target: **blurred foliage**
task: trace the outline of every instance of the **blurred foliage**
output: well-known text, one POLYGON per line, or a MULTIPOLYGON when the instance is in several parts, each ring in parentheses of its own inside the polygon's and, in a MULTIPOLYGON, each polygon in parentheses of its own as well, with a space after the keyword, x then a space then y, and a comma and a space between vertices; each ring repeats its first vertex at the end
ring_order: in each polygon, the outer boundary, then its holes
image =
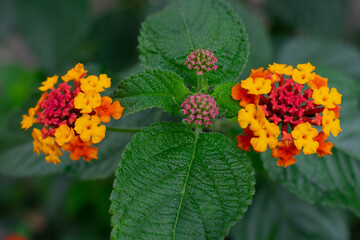
MULTIPOLYGON (((113 89, 121 79, 142 68, 138 63, 137 40, 141 23, 146 17, 164 6, 167 0, 99 0, 57 1, 35 0, 0 0, 0 183, 0 239, 7 233, 18 232, 32 239, 108 239, 110 231, 109 198, 112 187, 113 175, 118 160, 124 146, 131 139, 131 135, 112 133, 99 149, 105 149, 102 153, 103 161, 83 162, 71 162, 65 159, 63 165, 51 166, 32 152, 30 133, 19 129, 22 114, 35 103, 38 96, 37 87, 48 76, 61 75, 78 62, 83 62, 92 72, 106 72, 112 79, 113 89), (43 177, 26 177, 37 167, 42 170, 42 175, 57 174, 43 177), (103 180, 82 181, 78 179, 99 179, 103 180), (12 178, 14 174, 22 178, 12 178)), ((360 26, 349 28, 350 8, 351 0, 301 0, 283 0, 245 1, 229 0, 230 4, 242 19, 250 39, 250 53, 248 63, 241 77, 246 77, 251 68, 265 67, 274 61, 295 64, 310 61, 319 68, 323 76, 333 76, 337 85, 347 84, 349 77, 360 82, 360 26)), ((259 181, 258 192, 251 208, 234 228, 229 239, 290 239, 360 239, 360 221, 347 211, 309 204, 289 193, 268 178, 258 154, 252 154, 259 181)), ((353 118, 350 108, 342 119, 351 133, 341 133, 342 149, 358 150, 358 118, 353 118)), ((113 124, 143 126, 169 116, 154 110, 123 118, 113 124)), ((235 136, 241 129, 232 127, 223 128, 227 136, 235 136)), ((356 104, 358 93, 342 92, 351 96, 350 104, 356 104)), ((357 90, 356 82, 347 87, 357 90)), ((354 166, 358 164, 358 158, 353 158, 354 166)), ((300 191, 294 187, 293 192, 300 191)))
POLYGON ((324 207, 318 207, 300 200, 281 187, 263 179, 258 179, 257 190, 252 205, 243 219, 236 224, 230 232, 230 236, 232 240, 256 240, 260 239, 265 240, 276 240, 291 239, 296 240, 307 239, 346 240, 349 236, 349 230, 347 226, 347 218, 341 211, 324 207), (254 231, 254 229, 261 229, 261 231, 254 231))

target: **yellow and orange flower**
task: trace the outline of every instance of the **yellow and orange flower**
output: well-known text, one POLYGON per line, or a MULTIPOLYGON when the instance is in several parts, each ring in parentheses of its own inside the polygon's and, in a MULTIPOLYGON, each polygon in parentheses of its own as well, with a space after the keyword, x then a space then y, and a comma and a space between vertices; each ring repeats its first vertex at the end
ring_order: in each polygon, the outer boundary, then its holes
POLYGON ((110 122, 110 115, 115 119, 119 119, 122 115, 124 109, 118 101, 114 101, 108 96, 101 97, 100 93, 111 86, 111 79, 106 76, 106 74, 102 74, 98 77, 93 75, 86 77, 87 70, 85 70, 83 64, 79 63, 65 75, 61 78, 64 81, 56 86, 58 80, 58 76, 48 77, 38 89, 44 92, 35 107, 28 110, 28 115, 23 115, 23 119, 20 126, 26 130, 33 126, 34 123, 43 125, 42 130, 34 128, 32 133, 33 139, 34 150, 39 156, 40 152, 46 154, 45 160, 56 164, 61 162, 59 156, 63 156, 61 149, 70 153, 71 160, 79 160, 81 156, 86 162, 97 158, 98 148, 91 146, 102 141, 105 136, 106 127, 100 122, 110 122), (67 84, 73 80, 73 86, 67 84))
POLYGON ((341 130, 340 126, 339 113, 342 95, 334 88, 328 89, 328 80, 314 73, 315 67, 309 63, 297 65, 297 69, 283 64, 274 63, 265 70, 261 68, 251 71, 250 76, 232 88, 231 95, 235 100, 240 100, 239 105, 243 107, 238 114, 239 125, 244 129, 244 135, 237 135, 238 148, 248 151, 252 148, 257 152, 264 152, 269 147, 274 158, 279 158, 277 165, 284 167, 294 164, 297 160, 293 157, 302 152, 307 155, 317 153, 320 157, 331 153, 332 143, 326 141, 330 133, 336 137, 341 130), (320 134, 315 126, 323 127, 320 134))

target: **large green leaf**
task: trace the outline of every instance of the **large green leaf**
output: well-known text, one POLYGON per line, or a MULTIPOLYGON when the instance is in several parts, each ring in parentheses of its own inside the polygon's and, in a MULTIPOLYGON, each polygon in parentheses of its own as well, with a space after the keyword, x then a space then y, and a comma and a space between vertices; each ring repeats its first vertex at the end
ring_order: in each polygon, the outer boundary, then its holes
POLYGON ((248 77, 251 69, 256 69, 260 67, 266 67, 271 61, 273 57, 272 51, 272 47, 269 34, 266 29, 265 24, 261 21, 262 19, 260 15, 248 8, 238 0, 227 0, 231 6, 239 16, 242 20, 243 24, 246 26, 246 30, 249 36, 250 48, 250 52, 247 64, 241 75, 244 79, 248 77))
POLYGON ((279 62, 284 63, 291 64, 295 66, 300 63, 311 62, 315 66, 321 66, 331 68, 343 72, 357 80, 360 80, 360 52, 358 48, 338 42, 326 40, 307 38, 294 38, 284 44, 280 51, 278 58, 279 62))
POLYGON ((195 133, 190 129, 181 124, 165 122, 152 125, 135 136, 124 153, 117 172, 111 199, 112 203, 110 211, 113 215, 112 220, 113 229, 111 239, 223 239, 232 224, 243 215, 251 201, 254 190, 254 173, 249 161, 245 154, 234 145, 229 139, 218 133, 195 133))
POLYGON ((215 87, 212 93, 212 96, 215 97, 217 105, 219 109, 220 115, 230 118, 237 116, 239 109, 240 111, 239 101, 234 100, 231 96, 231 91, 232 87, 238 83, 240 82, 236 81, 230 81, 232 82, 228 82, 222 83, 220 84, 215 87))
POLYGON ((238 222, 230 231, 230 240, 303 240, 307 239, 328 240, 348 240, 349 234, 345 215, 341 211, 325 207, 312 205, 302 201, 279 186, 261 186, 256 192, 253 203, 245 215, 243 219, 238 222))
POLYGON ((247 61, 249 44, 247 35, 243 26, 238 17, 228 5, 222 1, 214 0, 176 0, 171 5, 161 12, 150 17, 147 20, 143 25, 139 39, 140 60, 146 65, 152 67, 163 68, 172 70, 184 78, 187 83, 196 85, 196 72, 187 68, 184 63, 188 54, 193 50, 203 48, 213 51, 218 58, 219 69, 213 72, 205 73, 205 76, 208 80, 210 86, 224 81, 237 79, 247 61))
MULTIPOLYGON (((65 151, 63 157, 61 157, 62 163, 56 165, 46 162, 43 153, 39 156, 33 152, 31 129, 26 132, 20 128, 21 114, 15 114, 9 121, 5 129, 1 131, 0 146, 0 175, 17 177, 32 176, 40 176, 52 174, 65 174, 82 179, 91 179, 104 178, 113 175, 118 165, 119 159, 127 143, 131 140, 132 133, 117 133, 107 131, 105 139, 101 143, 97 144, 98 150, 98 158, 88 162, 82 160, 76 161, 71 161, 65 151)), ((114 127, 137 127, 147 125, 157 120, 157 114, 152 110, 130 116, 123 117, 119 120, 115 121, 111 124, 114 127)))
POLYGON ((360 94, 360 89, 355 82, 344 75, 335 71, 327 69, 316 69, 317 73, 324 77, 329 77, 329 87, 336 87, 343 96, 340 113, 341 131, 336 139, 332 137, 329 140, 334 143, 333 154, 321 158, 315 155, 296 155, 297 163, 285 169, 276 166, 276 161, 272 159, 269 153, 263 155, 264 166, 269 172, 270 177, 280 182, 301 198, 309 201, 334 206, 339 206, 348 208, 360 217, 360 150, 359 146, 360 138, 360 102, 359 98, 360 94))
POLYGON ((129 77, 119 83, 117 90, 113 93, 113 97, 117 98, 125 109, 124 114, 130 114, 147 108, 160 107, 173 114, 180 114, 181 110, 180 106, 189 93, 188 88, 183 83, 182 79, 171 71, 154 69, 156 70, 147 70, 143 71, 138 74, 129 77))

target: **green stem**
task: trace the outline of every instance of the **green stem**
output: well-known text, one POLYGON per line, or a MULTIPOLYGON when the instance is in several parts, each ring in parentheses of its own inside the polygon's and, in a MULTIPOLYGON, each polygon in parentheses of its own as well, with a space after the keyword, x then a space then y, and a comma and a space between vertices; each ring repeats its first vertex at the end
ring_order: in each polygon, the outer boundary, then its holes
POLYGON ((197 92, 205 92, 205 94, 208 90, 208 83, 206 78, 202 75, 198 75, 197 78, 197 92))
POLYGON ((142 130, 138 128, 118 128, 110 127, 106 127, 107 132, 108 131, 117 132, 122 132, 127 133, 125 132, 130 132, 134 133, 139 132, 142 130))
POLYGON ((197 139, 199 136, 199 134, 204 130, 200 127, 196 127, 195 130, 195 134, 197 139))
POLYGON ((203 88, 203 80, 204 80, 202 75, 198 75, 197 80, 197 89, 199 93, 203 88))

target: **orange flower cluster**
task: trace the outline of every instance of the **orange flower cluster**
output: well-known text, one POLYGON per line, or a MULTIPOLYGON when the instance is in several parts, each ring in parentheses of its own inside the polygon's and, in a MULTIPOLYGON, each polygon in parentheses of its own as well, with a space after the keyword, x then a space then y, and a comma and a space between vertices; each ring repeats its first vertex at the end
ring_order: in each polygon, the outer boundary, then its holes
POLYGON ((111 98, 107 96, 101 97, 100 93, 111 86, 111 79, 104 74, 97 76, 91 75, 86 77, 87 72, 84 68, 83 64, 79 63, 62 77, 63 82, 54 87, 58 80, 58 76, 48 77, 38 89, 44 92, 35 107, 28 109, 28 115, 23 115, 23 119, 21 123, 22 127, 26 130, 35 124, 39 124, 43 126, 41 130, 34 128, 32 133, 33 139, 34 151, 39 155, 42 151, 46 156, 46 161, 56 164, 61 162, 59 156, 63 156, 60 148, 65 151, 70 152, 70 158, 73 160, 79 160, 81 156, 86 162, 97 158, 98 148, 91 145, 101 142, 105 135, 106 127, 100 122, 109 122, 111 117, 118 120, 122 115, 124 109, 118 101, 113 102, 111 98))
POLYGON ((273 63, 266 71, 262 68, 251 70, 250 76, 233 87, 231 94, 232 98, 240 101, 239 105, 243 107, 238 114, 238 122, 244 130, 244 135, 237 135, 238 147, 249 152, 251 148, 258 152, 265 152, 269 146, 273 158, 279 158, 277 165, 286 167, 296 162, 294 156, 301 153, 308 154, 316 153, 320 156, 331 154, 332 142, 326 142, 330 132, 336 137, 341 130, 339 118, 339 113, 342 95, 338 93, 335 88, 329 89, 326 79, 314 73, 315 67, 310 64, 298 64, 296 68, 282 64, 273 63), (317 128, 322 129, 320 133, 317 128))

